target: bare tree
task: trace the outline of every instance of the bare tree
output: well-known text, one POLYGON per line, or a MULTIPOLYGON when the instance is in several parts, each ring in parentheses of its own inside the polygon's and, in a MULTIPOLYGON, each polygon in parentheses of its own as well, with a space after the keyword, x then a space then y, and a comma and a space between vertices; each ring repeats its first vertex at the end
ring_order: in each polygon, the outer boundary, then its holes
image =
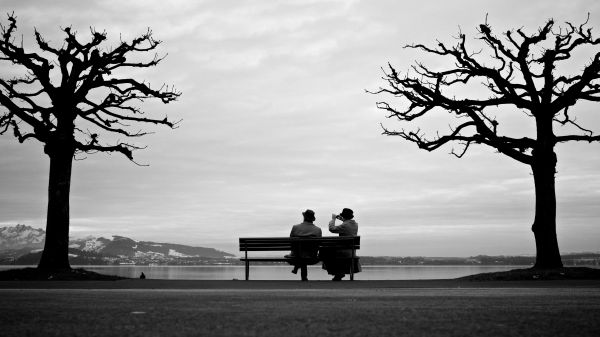
POLYGON ((50 158, 47 219, 45 245, 38 269, 70 269, 68 258, 69 220, 69 200, 72 163, 77 153, 115 152, 120 153, 133 161, 132 152, 141 148, 131 143, 121 142, 118 138, 142 137, 148 133, 140 128, 149 123, 173 128, 177 125, 164 116, 159 118, 147 116, 133 104, 154 98, 166 103, 176 100, 181 94, 172 87, 164 85, 154 90, 149 84, 119 74, 127 74, 128 69, 154 67, 163 59, 156 54, 147 61, 138 55, 154 51, 161 42, 154 39, 150 30, 128 42, 122 40, 116 48, 105 48, 101 45, 107 38, 106 33, 91 29, 91 40, 82 42, 70 28, 63 29, 66 36, 60 48, 53 47, 35 29, 35 40, 40 51, 34 52, 25 49, 21 38, 14 37, 17 27, 15 14, 8 14, 8 25, 0 25, 0 62, 10 63, 11 69, 23 75, 10 78, 0 77, 0 135, 11 130, 20 143, 33 138, 44 144, 44 151, 50 158))
POLYGON ((391 130, 383 127, 385 135, 396 136, 417 144, 422 150, 433 151, 448 143, 460 144, 460 148, 450 153, 462 158, 472 144, 484 144, 511 158, 531 167, 535 186, 535 217, 532 227, 536 244, 536 268, 553 268, 562 267, 556 233, 556 210, 555 177, 557 159, 554 149, 557 144, 573 141, 600 142, 600 137, 578 123, 569 113, 569 108, 580 101, 600 102, 600 53, 597 48, 600 39, 593 37, 587 21, 578 26, 568 23, 563 27, 555 28, 553 19, 530 35, 521 29, 507 31, 500 37, 493 33, 487 21, 478 27, 479 39, 484 42, 483 50, 469 51, 464 34, 460 33, 453 47, 440 42, 434 47, 417 44, 405 46, 452 60, 453 66, 437 71, 418 62, 403 76, 390 63, 384 73, 387 86, 373 93, 402 98, 402 106, 397 108, 386 102, 377 102, 378 108, 385 110, 390 118, 413 123, 420 118, 441 110, 455 117, 455 122, 447 132, 429 136, 419 129, 407 130, 391 130), (501 131, 498 118, 495 114, 524 113, 535 120, 536 137, 512 137, 501 131), (574 52, 590 52, 590 61, 575 74, 557 74, 557 68, 572 57, 574 52), (471 98, 457 98, 456 93, 473 84, 486 91, 483 98, 472 91, 471 98), (554 129, 564 125, 565 134, 557 135, 554 129), (482 54, 484 49, 489 52, 487 57, 482 54))

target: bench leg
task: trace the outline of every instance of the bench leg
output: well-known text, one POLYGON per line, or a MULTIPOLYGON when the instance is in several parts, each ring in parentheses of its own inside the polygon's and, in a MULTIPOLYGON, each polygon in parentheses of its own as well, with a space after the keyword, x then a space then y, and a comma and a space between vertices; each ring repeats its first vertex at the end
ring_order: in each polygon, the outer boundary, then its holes
POLYGON ((249 261, 245 261, 245 279, 246 281, 249 280, 249 261))
POLYGON ((354 248, 352 251, 352 256, 350 266, 350 280, 353 281, 354 279, 354 263, 356 255, 354 248))

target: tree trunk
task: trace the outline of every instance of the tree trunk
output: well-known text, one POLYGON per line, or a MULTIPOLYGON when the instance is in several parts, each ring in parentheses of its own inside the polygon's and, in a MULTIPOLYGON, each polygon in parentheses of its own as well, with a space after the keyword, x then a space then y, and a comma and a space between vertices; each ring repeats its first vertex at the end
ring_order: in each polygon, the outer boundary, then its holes
POLYGON ((559 268, 563 266, 559 250, 556 232, 556 207, 555 176, 557 159, 554 150, 554 136, 550 125, 538 122, 538 145, 532 153, 533 157, 532 169, 534 178, 536 203, 535 206, 535 218, 532 227, 536 244, 536 262, 533 268, 546 269, 559 268))
POLYGON ((50 166, 48 192, 48 202, 45 245, 38 268, 48 270, 61 270, 70 269, 68 257, 69 233, 69 202, 71 174, 74 151, 70 141, 66 142, 58 142, 53 145, 48 143, 45 150, 50 158, 50 166))

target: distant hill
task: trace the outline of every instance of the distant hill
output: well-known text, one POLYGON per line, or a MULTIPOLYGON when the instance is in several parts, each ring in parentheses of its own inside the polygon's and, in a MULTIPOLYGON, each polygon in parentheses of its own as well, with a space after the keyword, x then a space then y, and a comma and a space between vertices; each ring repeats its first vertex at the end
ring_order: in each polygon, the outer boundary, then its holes
POLYGON ((160 243, 148 241, 138 241, 122 236, 113 236, 111 240, 102 237, 98 238, 91 237, 83 239, 74 239, 70 240, 69 248, 75 248, 87 252, 93 252, 110 256, 122 256, 133 257, 147 255, 156 255, 169 256, 183 258, 199 257, 212 258, 218 258, 233 257, 234 255, 229 253, 217 250, 213 248, 197 247, 167 243, 160 243))
MULTIPOLYGON (((198 262, 204 259, 228 259, 235 255, 212 248, 190 246, 178 244, 162 243, 147 241, 138 241, 122 236, 115 236, 111 239, 90 237, 79 239, 71 239, 69 245, 70 260, 72 264, 92 262, 96 264, 140 263, 144 264, 153 263, 165 264, 172 263, 176 264, 198 262)), ((37 229, 23 225, 0 228, 0 263, 36 264, 39 259, 40 252, 43 248, 45 237, 45 230, 37 229)))

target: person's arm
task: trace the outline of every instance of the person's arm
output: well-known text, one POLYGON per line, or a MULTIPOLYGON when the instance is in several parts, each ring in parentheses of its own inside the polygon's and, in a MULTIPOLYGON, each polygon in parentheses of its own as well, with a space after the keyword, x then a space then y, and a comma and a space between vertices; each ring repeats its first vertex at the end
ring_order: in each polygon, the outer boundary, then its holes
POLYGON ((329 231, 333 233, 337 233, 340 231, 340 227, 339 226, 335 226, 336 215, 334 214, 332 214, 332 218, 330 222, 329 223, 329 231))

